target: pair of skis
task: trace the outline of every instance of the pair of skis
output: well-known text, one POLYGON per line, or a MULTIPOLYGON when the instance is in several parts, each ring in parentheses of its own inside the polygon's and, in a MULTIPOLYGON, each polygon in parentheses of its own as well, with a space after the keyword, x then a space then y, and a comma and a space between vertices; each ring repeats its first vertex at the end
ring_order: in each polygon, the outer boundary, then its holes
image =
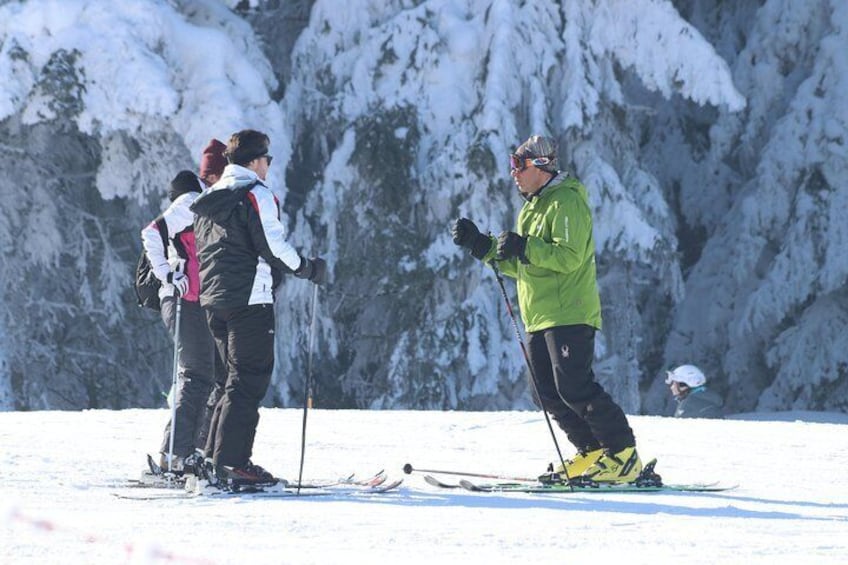
POLYGON ((126 486, 130 488, 145 488, 156 489, 146 493, 128 492, 116 492, 112 494, 117 498, 136 500, 152 500, 236 497, 253 499, 272 498, 290 498, 303 497, 365 495, 380 494, 395 490, 402 484, 403 479, 390 480, 383 470, 365 479, 357 479, 354 474, 340 479, 308 481, 300 484, 282 482, 272 486, 260 487, 242 487, 236 490, 203 489, 193 475, 178 478, 179 480, 164 484, 144 484, 144 480, 129 482, 126 486))
POLYGON ((641 493, 664 492, 719 492, 736 489, 738 485, 723 485, 717 482, 713 483, 664 484, 654 472, 656 460, 652 460, 645 467, 640 477, 655 476, 657 480, 640 482, 611 484, 583 482, 561 483, 542 483, 538 479, 525 477, 514 477, 492 474, 415 468, 410 464, 404 465, 404 473, 409 474, 414 472, 423 473, 425 482, 436 487, 446 489, 462 489, 469 492, 524 493, 542 493, 559 494, 582 493, 641 493), (450 481, 434 476, 438 474, 476 478, 474 481, 464 478, 457 481, 450 481), (493 479, 497 482, 484 482, 480 479, 493 479))
MULTIPOLYGON (((424 479, 429 485, 443 489, 463 490, 467 492, 567 494, 574 493, 626 493, 721 492, 735 489, 738 485, 716 483, 664 484, 654 470, 656 459, 646 464, 639 479, 633 483, 611 484, 584 482, 560 483, 544 483, 535 478, 507 476, 494 474, 414 468, 410 463, 402 467, 405 474, 422 473, 424 479), (457 481, 440 478, 435 475, 449 475, 463 477, 457 481)), ((167 474, 155 476, 157 483, 144 479, 127 483, 127 487, 143 487, 157 490, 148 494, 118 492, 113 494, 120 498, 142 500, 175 499, 234 496, 249 498, 274 498, 381 494, 395 490, 402 484, 403 479, 389 481, 385 472, 381 471, 364 479, 358 479, 353 475, 333 480, 311 481, 300 484, 280 484, 265 488, 230 490, 201 489, 192 474, 186 477, 174 477, 167 474)))

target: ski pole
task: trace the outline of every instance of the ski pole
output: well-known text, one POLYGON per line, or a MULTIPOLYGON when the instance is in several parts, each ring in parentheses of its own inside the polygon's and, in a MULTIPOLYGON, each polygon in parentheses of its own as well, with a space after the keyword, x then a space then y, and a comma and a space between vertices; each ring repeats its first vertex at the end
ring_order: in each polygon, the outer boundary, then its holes
POLYGON ((302 426, 301 454, 298 479, 297 495, 300 494, 305 456, 305 447, 307 416, 309 406, 311 402, 312 360, 314 345, 316 322, 316 317, 318 290, 318 285, 313 285, 312 307, 308 351, 307 368, 307 372, 304 389, 303 421, 302 426))
POLYGON ((503 297, 519 344, 526 364, 530 373, 534 393, 540 404, 558 456, 563 468, 567 483, 570 484, 570 478, 568 475, 567 468, 548 414, 542 401, 539 391, 537 378, 515 317, 510 300, 506 291, 504 280, 494 260, 490 264, 497 280, 503 297))
POLYGON ((501 475, 449 470, 423 469, 414 468, 410 463, 406 463, 403 468, 404 474, 410 474, 414 472, 419 473, 432 473, 450 475, 464 476, 482 478, 496 479, 512 481, 536 482, 538 478, 518 477, 501 475))
POLYGON ((171 421, 169 435, 168 472, 173 472, 173 466, 175 429, 177 397, 178 395, 177 384, 179 361, 180 328, 181 308, 181 303, 182 299, 178 295, 176 303, 175 321, 174 330, 174 357, 173 362, 172 385, 173 398, 171 404, 171 421))

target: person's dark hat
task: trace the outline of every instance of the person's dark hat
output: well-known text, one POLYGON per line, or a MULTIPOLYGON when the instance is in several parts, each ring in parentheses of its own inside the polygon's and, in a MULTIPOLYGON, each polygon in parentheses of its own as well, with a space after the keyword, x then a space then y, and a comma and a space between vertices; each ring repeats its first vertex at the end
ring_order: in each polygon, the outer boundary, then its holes
POLYGON ((223 142, 213 138, 203 150, 202 156, 200 164, 199 175, 201 179, 206 179, 211 175, 221 176, 227 163, 224 153, 227 147, 223 142))
POLYGON ((257 158, 268 154, 270 140, 267 134, 254 130, 247 129, 235 133, 230 137, 225 154, 227 160, 231 163, 244 166, 257 158))
POLYGON ((188 192, 202 192, 202 186, 198 177, 195 173, 189 170, 182 170, 172 179, 168 196, 171 202, 180 196, 188 192))

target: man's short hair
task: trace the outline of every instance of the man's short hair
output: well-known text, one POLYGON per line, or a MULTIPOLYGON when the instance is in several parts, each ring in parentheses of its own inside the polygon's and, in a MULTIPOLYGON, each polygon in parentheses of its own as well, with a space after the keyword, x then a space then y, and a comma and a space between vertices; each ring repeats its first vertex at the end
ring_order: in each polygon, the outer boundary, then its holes
POLYGON ((224 153, 229 163, 245 166, 255 159, 268 154, 270 140, 267 134, 251 129, 245 129, 231 135, 228 142, 226 151, 224 153))

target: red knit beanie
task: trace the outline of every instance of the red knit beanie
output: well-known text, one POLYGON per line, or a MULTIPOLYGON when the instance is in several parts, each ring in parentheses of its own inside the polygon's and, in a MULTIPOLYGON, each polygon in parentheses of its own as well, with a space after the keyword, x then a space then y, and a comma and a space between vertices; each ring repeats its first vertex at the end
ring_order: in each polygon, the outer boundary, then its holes
POLYGON ((203 150, 199 171, 199 175, 202 179, 206 179, 210 175, 221 175, 227 163, 227 159, 222 155, 226 147, 221 141, 213 138, 203 150))

